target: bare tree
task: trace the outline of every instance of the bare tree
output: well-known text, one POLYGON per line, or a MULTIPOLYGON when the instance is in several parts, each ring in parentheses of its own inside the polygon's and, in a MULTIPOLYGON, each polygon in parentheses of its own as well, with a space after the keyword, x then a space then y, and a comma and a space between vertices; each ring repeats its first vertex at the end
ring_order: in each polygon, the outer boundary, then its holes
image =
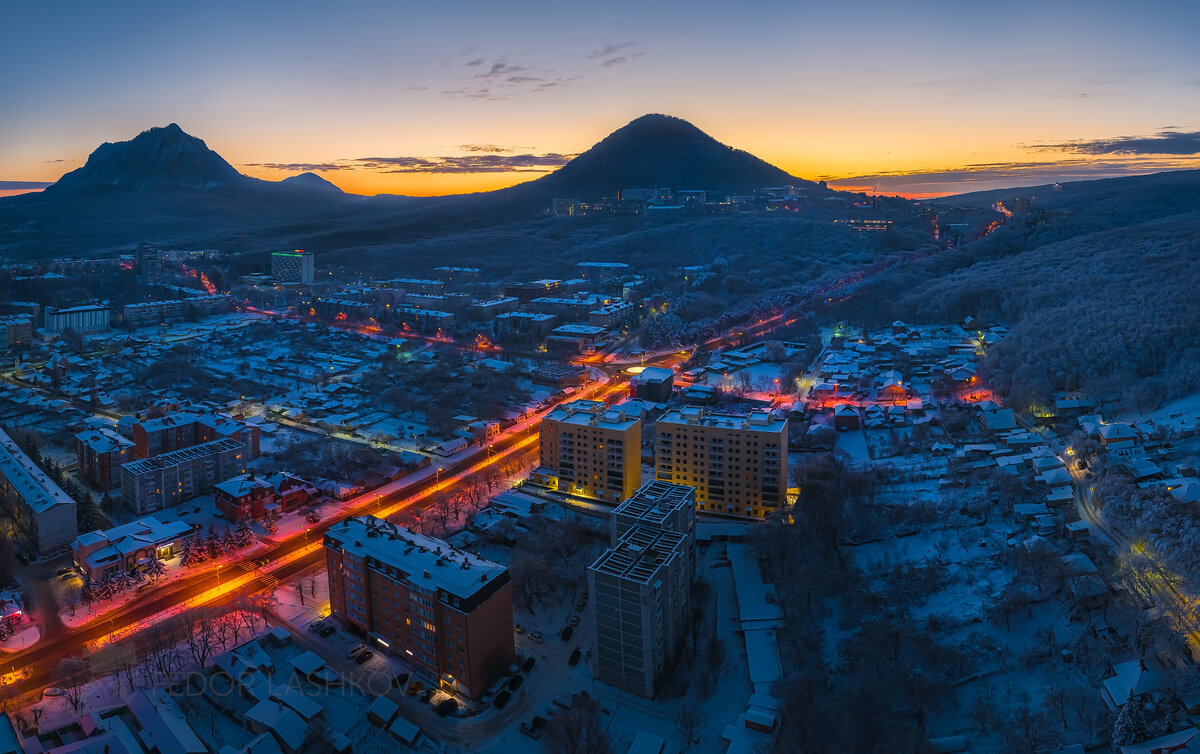
POLYGON ((570 709, 555 715, 547 729, 545 740, 545 749, 548 754, 612 754, 615 750, 606 728, 600 718, 599 704, 583 696, 577 696, 570 709))
POLYGON ((684 751, 691 750, 699 743, 700 733, 706 718, 699 708, 691 704, 684 704, 678 709, 673 717, 674 729, 680 740, 684 751))
POLYGON ((56 668, 56 675, 63 690, 66 698, 76 712, 80 711, 82 688, 87 679, 91 669, 90 663, 85 659, 78 656, 70 656, 60 661, 56 668))

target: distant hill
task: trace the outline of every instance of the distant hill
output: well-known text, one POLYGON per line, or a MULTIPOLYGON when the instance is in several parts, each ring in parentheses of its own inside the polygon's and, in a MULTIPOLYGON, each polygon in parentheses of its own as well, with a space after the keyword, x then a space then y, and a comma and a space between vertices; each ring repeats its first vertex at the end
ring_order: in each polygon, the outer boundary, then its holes
POLYGON ((286 178, 279 182, 281 185, 292 186, 299 188, 304 188, 328 191, 336 193, 344 193, 338 186, 316 174, 311 172, 305 172, 300 174, 286 178))

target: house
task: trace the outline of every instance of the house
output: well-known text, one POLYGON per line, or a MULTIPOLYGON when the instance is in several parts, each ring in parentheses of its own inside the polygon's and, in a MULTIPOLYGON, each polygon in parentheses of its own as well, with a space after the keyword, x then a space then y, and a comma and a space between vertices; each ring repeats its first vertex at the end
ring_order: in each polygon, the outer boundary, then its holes
POLYGON ((275 492, 273 485, 265 479, 258 478, 251 472, 248 474, 240 475, 214 485, 214 505, 227 521, 236 522, 247 520, 258 520, 265 517, 269 506, 274 510, 275 492))
POLYGON ((1007 409, 997 408, 992 410, 986 410, 981 413, 980 419, 983 429, 988 432, 1001 432, 1015 430, 1018 426, 1012 409, 1007 409))
POLYGON ((861 429, 861 419, 857 408, 850 405, 843 404, 836 407, 834 411, 834 428, 839 431, 851 431, 861 429))
POLYGON ((1137 443, 1137 433, 1131 425, 1124 423, 1113 423, 1111 424, 1102 424, 1099 428, 1100 441, 1105 448, 1114 450, 1131 447, 1137 443))
POLYGON ((1135 697, 1154 691, 1159 686, 1160 676, 1156 671, 1148 669, 1143 661, 1131 660, 1113 665, 1113 676, 1102 680, 1101 696, 1106 705, 1114 712, 1127 701, 1131 693, 1135 697))
POLYGON ((1124 746, 1120 746, 1120 754, 1168 754, 1172 752, 1182 752, 1191 751, 1195 748, 1189 745, 1200 732, 1196 727, 1188 727, 1186 729, 1155 738, 1141 743, 1124 746))
POLYGON ((881 385, 876 392, 877 398, 880 402, 902 403, 906 403, 908 398, 908 393, 899 374, 894 371, 885 372, 881 377, 881 385))

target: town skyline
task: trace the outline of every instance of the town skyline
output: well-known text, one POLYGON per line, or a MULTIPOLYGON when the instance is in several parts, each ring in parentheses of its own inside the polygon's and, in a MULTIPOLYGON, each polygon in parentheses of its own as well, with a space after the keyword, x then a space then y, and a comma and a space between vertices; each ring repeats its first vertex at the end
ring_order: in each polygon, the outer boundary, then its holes
POLYGON ((1081 16, 1074 2, 1046 11, 1018 2, 999 14, 934 2, 899 9, 873 3, 851 11, 767 3, 731 16, 726 8, 690 5, 686 15, 664 8, 624 15, 583 9, 559 11, 527 5, 529 21, 474 7, 453 16, 438 9, 406 10, 366 3, 335 19, 324 18, 315 5, 240 10, 226 4, 146 13, 85 9, 58 23, 36 8, 4 10, 11 34, 0 60, 23 73, 0 92, 7 105, 0 117, 0 194, 37 189, 82 164, 99 143, 125 140, 146 129, 176 121, 248 175, 274 181, 310 169, 350 193, 436 195, 494 190, 551 172, 620 125, 648 112, 672 114, 801 178, 829 181, 834 187, 916 197, 1200 167, 1200 115, 1194 76, 1198 54, 1185 35, 1199 11, 1169 2, 1153 18, 1131 19, 1101 12, 1081 16), (853 44, 822 29, 855 28, 853 44), (428 29, 454 30, 454 45, 428 29), (143 55, 113 55, 116 49, 143 49, 143 55))

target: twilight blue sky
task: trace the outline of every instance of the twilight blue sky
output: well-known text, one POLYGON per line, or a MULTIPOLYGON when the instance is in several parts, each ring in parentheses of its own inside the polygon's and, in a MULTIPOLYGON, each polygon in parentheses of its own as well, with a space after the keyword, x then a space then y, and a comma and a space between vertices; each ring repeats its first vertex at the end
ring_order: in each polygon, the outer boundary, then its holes
POLYGON ((915 195, 1200 166, 1200 3, 1036 2, 754 2, 454 2, 29 2, 13 0, 0 6, 0 190, 26 190, 18 181, 46 182, 79 165, 99 142, 129 139, 144 128, 176 121, 246 173, 274 180, 309 167, 350 191, 432 194, 493 188, 538 176, 640 114, 662 112, 684 117, 722 141, 748 150, 797 175, 915 195))

